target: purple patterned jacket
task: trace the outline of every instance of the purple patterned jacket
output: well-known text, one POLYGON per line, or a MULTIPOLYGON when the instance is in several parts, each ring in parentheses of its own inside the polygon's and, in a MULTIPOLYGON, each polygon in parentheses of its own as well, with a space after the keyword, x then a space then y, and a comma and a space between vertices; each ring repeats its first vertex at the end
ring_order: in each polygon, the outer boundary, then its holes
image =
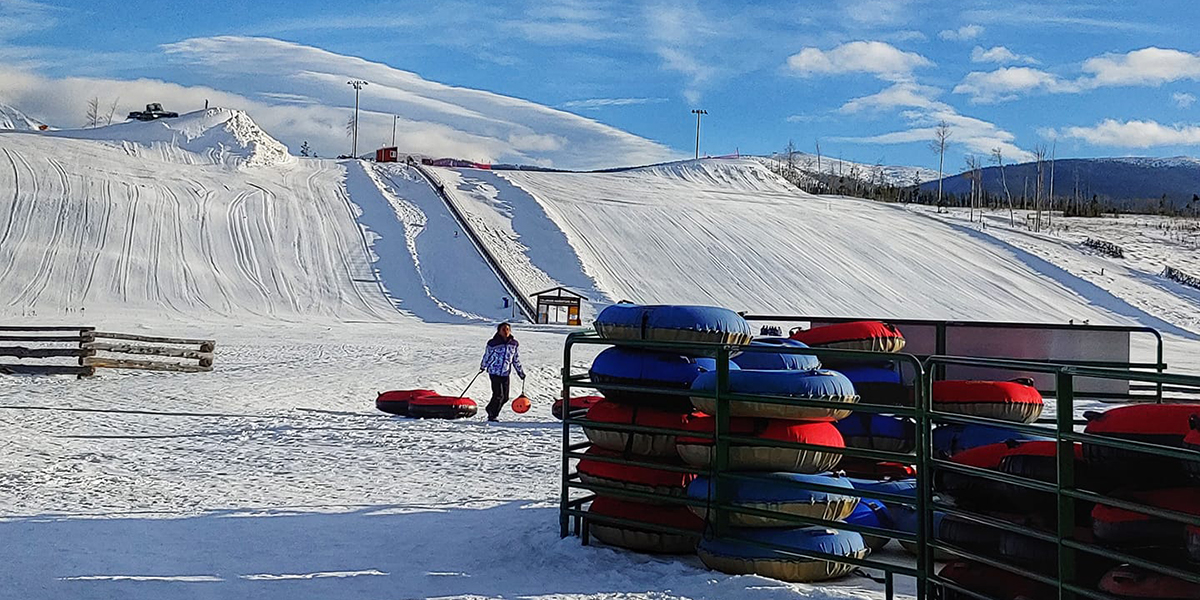
POLYGON ((481 363, 481 368, 487 371, 490 375, 501 376, 509 376, 511 370, 515 369, 519 377, 524 379, 525 375, 519 357, 519 344, 515 337, 510 337, 506 340, 498 337, 493 337, 487 343, 487 348, 481 363))

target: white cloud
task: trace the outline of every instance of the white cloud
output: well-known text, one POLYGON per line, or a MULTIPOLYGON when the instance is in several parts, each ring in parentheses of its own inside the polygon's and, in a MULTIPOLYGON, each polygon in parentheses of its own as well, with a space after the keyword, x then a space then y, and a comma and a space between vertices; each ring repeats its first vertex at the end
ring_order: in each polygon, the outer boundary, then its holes
POLYGON ((897 108, 930 108, 939 103, 933 99, 940 90, 910 82, 901 82, 893 85, 875 94, 852 99, 844 104, 838 109, 838 113, 853 114, 868 110, 885 110, 897 108))
POLYGON ((1092 76, 1088 83, 1091 87, 1139 85, 1156 86, 1165 83, 1185 79, 1200 80, 1200 54, 1194 54, 1178 50, 1150 47, 1123 54, 1109 54, 1089 59, 1083 63, 1082 70, 1092 76))
POLYGON ((920 54, 903 51, 887 43, 876 41, 856 41, 843 44, 827 51, 812 47, 807 47, 788 58, 787 65, 792 72, 801 76, 809 76, 821 74, 868 73, 885 80, 900 81, 911 79, 913 70, 920 67, 933 66, 932 62, 920 54))
POLYGON ((620 106, 642 105, 646 104, 667 102, 667 98, 589 98, 591 99, 576 100, 565 102, 561 106, 565 108, 569 108, 585 110, 593 110, 607 107, 620 106))
POLYGON ((1004 46, 995 46, 989 49, 985 49, 980 46, 975 46, 971 54, 971 58, 972 62, 980 63, 984 62, 1007 63, 1015 63, 1038 64, 1040 62, 1032 57, 1015 53, 1004 46))
POLYGON ((1057 131, 1051 130, 1046 133, 1063 137, 1080 139, 1094 145, 1128 148, 1147 148, 1157 146, 1200 146, 1200 125, 1164 125, 1154 121, 1131 120, 1122 122, 1112 119, 1107 119, 1092 127, 1067 127, 1057 131))
POLYGON ((0 40, 9 40, 52 28, 57 23, 57 16, 64 10, 47 4, 30 0, 0 0, 0 40))
POLYGON ((972 103, 991 103, 1015 99, 1021 95, 1036 91, 1059 93, 1079 91, 1078 83, 1064 80, 1053 74, 1038 69, 1027 67, 1004 67, 990 72, 971 72, 953 89, 954 93, 970 95, 972 103))
POLYGON ((1197 97, 1192 94, 1180 92, 1174 92, 1171 97, 1173 103, 1180 108, 1187 108, 1196 102, 1197 97))
POLYGON ((169 109, 183 112, 202 108, 206 98, 214 105, 246 110, 267 131, 295 149, 305 140, 322 155, 341 154, 350 148, 343 128, 355 97, 345 81, 353 76, 370 82, 362 93, 360 146, 389 142, 395 114, 397 143, 405 150, 485 161, 516 162, 582 168, 654 162, 674 158, 677 154, 660 144, 580 116, 513 97, 437 83, 387 65, 269 38, 218 37, 192 39, 164 46, 170 57, 193 65, 191 73, 202 80, 207 74, 242 93, 235 94, 204 86, 182 86, 163 81, 143 79, 51 78, 0 66, 0 99, 54 126, 81 126, 87 100, 98 95, 103 104, 120 96, 122 113, 138 107, 134 104, 159 100, 169 109))
POLYGON ((951 127, 950 143, 973 153, 987 155, 995 148, 999 148, 1005 156, 1017 160, 1029 160, 1033 155, 1014 144, 1016 136, 990 122, 960 114, 956 109, 934 98, 941 91, 936 88, 901 82, 873 95, 854 99, 839 108, 839 112, 850 113, 873 108, 908 108, 900 113, 908 123, 908 129, 871 136, 843 137, 834 139, 848 142, 878 144, 921 143, 930 141, 939 122, 946 121, 951 127))
POLYGON ((939 32, 938 37, 944 40, 955 41, 966 41, 976 39, 985 31, 981 25, 969 24, 953 30, 943 30, 939 32))

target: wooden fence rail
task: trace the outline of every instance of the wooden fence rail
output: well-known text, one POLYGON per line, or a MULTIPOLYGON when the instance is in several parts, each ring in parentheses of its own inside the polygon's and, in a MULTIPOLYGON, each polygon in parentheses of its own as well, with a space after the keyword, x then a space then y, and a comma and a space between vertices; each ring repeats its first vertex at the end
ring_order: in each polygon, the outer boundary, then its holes
POLYGON ((1089 247, 1109 256, 1116 258, 1124 258, 1124 251, 1122 247, 1114 243, 1103 240, 1092 238, 1087 238, 1082 245, 1089 247))
POLYGON ((212 340, 177 338, 96 331, 93 327, 47 326, 0 326, 0 359, 13 359, 17 361, 0 362, 0 374, 63 374, 84 377, 94 376, 97 368, 135 369, 180 372, 206 372, 212 370, 216 343, 212 340), (74 365, 60 360, 74 358, 74 365), (156 360, 148 360, 142 357, 151 357, 156 360), (51 362, 26 362, 47 360, 51 362))
POLYGON ((1200 277, 1193 276, 1167 265, 1162 273, 1162 276, 1182 284, 1195 288, 1200 289, 1200 277))

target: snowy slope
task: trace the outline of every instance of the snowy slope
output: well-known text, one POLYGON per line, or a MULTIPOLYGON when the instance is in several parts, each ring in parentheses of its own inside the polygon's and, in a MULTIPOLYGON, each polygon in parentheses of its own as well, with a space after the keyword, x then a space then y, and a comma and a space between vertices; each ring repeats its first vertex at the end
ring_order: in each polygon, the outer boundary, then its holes
POLYGON ((77 139, 99 140, 117 144, 131 155, 192 164, 212 164, 234 166, 266 166, 282 164, 294 161, 287 148, 264 131, 243 111, 216 107, 184 114, 177 118, 161 119, 146 122, 132 121, 91 129, 54 131, 53 136, 77 139))
POLYGON ((32 119, 31 119, 22 112, 14 107, 0 102, 0 130, 33 131, 39 131, 44 125, 32 119))
MULTIPOLYGON (((819 161, 817 155, 803 152, 796 152, 793 159, 797 167, 809 171, 849 176, 853 172, 858 173, 858 178, 864 181, 873 182, 878 178, 885 183, 900 186, 913 186, 914 179, 921 182, 938 180, 938 171, 920 167, 858 163, 825 156, 821 156, 819 161)), ((777 155, 759 158, 766 163, 775 163, 786 162, 786 155, 777 155)))

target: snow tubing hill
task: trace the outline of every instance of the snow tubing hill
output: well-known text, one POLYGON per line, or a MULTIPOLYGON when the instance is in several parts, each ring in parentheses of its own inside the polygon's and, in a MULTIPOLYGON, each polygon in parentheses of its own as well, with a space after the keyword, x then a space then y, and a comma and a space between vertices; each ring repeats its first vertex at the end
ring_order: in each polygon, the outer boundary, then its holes
MULTIPOLYGON (((575 412, 582 411, 586 412, 590 407, 599 402, 605 399, 603 396, 593 395, 591 396, 573 397, 569 399, 570 411, 575 412)), ((563 419, 563 402, 561 398, 556 400, 552 405, 552 413, 555 418, 559 419, 563 419)))
POLYGON ((610 306, 601 311, 593 324, 597 332, 603 338, 613 340, 637 340, 745 345, 750 343, 752 337, 750 325, 737 313, 726 308, 698 306, 650 305, 646 306, 623 303, 610 306))
POLYGON ((429 396, 436 395, 436 391, 423 390, 394 390, 379 393, 376 400, 376 408, 387 413, 402 416, 407 416, 409 403, 413 398, 424 396, 429 396))
MULTIPOLYGON (((730 501, 736 506, 785 513, 791 515, 829 520, 843 520, 851 514, 858 503, 857 496, 802 488, 800 485, 814 484, 843 489, 852 493, 854 489, 848 479, 827 474, 816 475, 776 472, 759 474, 753 479, 735 479, 728 481, 732 489, 730 501)), ((746 514, 730 513, 730 525, 742 527, 793 527, 793 523, 773 518, 746 514)), ((697 500, 710 502, 715 500, 710 479, 701 475, 688 485, 687 492, 688 497, 697 500)), ((691 510, 701 518, 708 519, 708 509, 703 506, 691 506, 691 510)))
MULTIPOLYGON (((618 347, 611 347, 601 352, 594 360, 589 372, 590 377, 604 396, 611 401, 667 408, 690 409, 691 403, 686 395, 675 395, 650 392, 635 392, 612 389, 604 384, 629 385, 655 387, 676 390, 688 390, 695 379, 702 373, 716 370, 716 360, 711 358, 692 358, 674 354, 618 347)), ((737 369, 736 365, 731 364, 730 369, 737 369)))
POLYGON ((408 408, 408 416, 414 418, 458 419, 472 417, 477 414, 477 404, 471 398, 459 398, 433 395, 417 397, 410 400, 408 408))
MULTIPOLYGON (((1183 449, 1185 439, 1192 431, 1190 426, 1191 416, 1200 413, 1200 404, 1142 404, 1113 408, 1102 413, 1085 412, 1084 417, 1089 420, 1084 433, 1183 449)), ((1114 482, 1132 481, 1145 482, 1139 487, 1176 485, 1184 482, 1187 472, 1182 460, 1153 456, 1138 452, 1108 447, 1084 441, 1084 454, 1088 463, 1094 466, 1098 475, 1110 476, 1114 482)))
POLYGON ((843 437, 847 447, 868 449, 892 452, 905 453, 912 451, 915 447, 915 423, 912 419, 888 415, 861 413, 854 413, 834 424, 843 437))
POLYGON ((892 406, 913 406, 914 402, 910 389, 903 385, 901 376, 894 366, 887 367, 867 364, 841 365, 837 370, 850 380, 859 396, 861 403, 892 406))
POLYGON ((1119 598, 1134 600, 1194 600, 1200 597, 1200 584, 1192 583, 1152 571, 1129 565, 1124 565, 1111 570, 1101 579, 1098 586, 1100 590, 1119 598))
MULTIPOLYGON (((623 458, 622 453, 604 449, 593 445, 587 450, 585 458, 580 459, 577 468, 581 481, 586 484, 606 485, 627 490, 679 497, 686 495, 689 483, 696 478, 695 474, 632 465, 620 464, 598 460, 596 458, 623 458)), ((686 466, 677 458, 662 461, 664 466, 681 467, 686 466)), ((644 457, 636 457, 641 461, 650 461, 644 457)))
MULTIPOLYGON (((668 411, 647 407, 641 407, 617 403, 606 399, 595 403, 587 412, 587 420, 599 423, 631 425, 683 430, 694 416, 690 412, 668 411)), ((595 445, 605 449, 643 456, 676 457, 676 434, 633 433, 605 430, 584 426, 584 434, 595 445)))
POLYGON ((904 348, 905 342, 903 335, 892 325, 877 321, 858 321, 820 326, 805 330, 795 330, 791 332, 790 338, 807 344, 812 347, 822 348, 871 351, 893 353, 899 352, 904 348))
MULTIPOLYGON (((634 526, 591 520, 589 524, 590 534, 606 544, 641 552, 669 554, 689 554, 695 552, 698 536, 651 531, 634 526)), ((589 516, 612 517, 666 527, 672 527, 702 533, 705 522, 683 506, 659 506, 609 497, 599 496, 592 501, 588 511, 589 516)))
MULTIPOLYGON (((1129 547, 1151 546, 1184 549, 1188 541, 1187 525, 1181 522, 1160 518, 1146 514, 1098 503, 1092 512, 1093 530, 1096 539, 1107 544, 1129 547)), ((1122 497, 1126 500, 1151 507, 1169 510, 1200 517, 1200 487, 1182 487, 1129 493, 1122 497)))
MULTIPOLYGON (((841 577, 851 572, 856 567, 848 564, 816 559, 798 557, 737 540, 720 540, 706 538, 699 544, 698 553, 703 563, 711 569, 734 575, 758 575, 790 582, 818 582, 841 577)), ((816 527, 801 528, 744 529, 732 531, 731 535, 756 542, 774 544, 799 550, 815 551, 844 557, 865 558, 869 551, 859 533, 816 527)))
MULTIPOLYGON (((807 371, 819 369, 821 365, 816 356, 801 354, 789 354, 774 352, 748 350, 730 359, 742 369, 757 370, 784 370, 807 371)), ((807 344, 788 338, 769 337, 755 339, 749 344, 749 348, 807 348, 807 344)))
POLYGON ((932 434, 932 442, 934 454, 939 457, 944 458, 952 456, 960 452, 981 446, 1012 441, 1024 441, 1047 440, 1051 437, 1040 437, 997 426, 969 424, 944 424, 934 428, 932 434))
MULTIPOLYGON (((729 452, 729 469, 749 471, 777 471, 812 474, 833 470, 841 458, 839 453, 816 450, 731 445, 729 452)), ((742 436, 758 437, 762 439, 809 444, 837 449, 845 448, 840 432, 829 422, 803 422, 779 420, 732 418, 730 424, 731 434, 742 436)), ((712 440, 702 437, 680 436, 675 444, 679 454, 688 464, 708 468, 716 454, 712 440)), ((695 415, 688 420, 686 427, 691 432, 711 434, 715 431, 716 418, 708 415, 695 415)))
POLYGON ((1034 386, 1014 381, 934 381, 932 388, 932 397, 934 409, 942 411, 1020 423, 1031 423, 1039 417, 1043 409, 1043 398, 1034 386))
MULTIPOLYGON (((844 403, 848 408, 842 409, 735 401, 730 402, 730 415, 735 416, 811 421, 835 421, 851 414, 850 406, 859 400, 850 381, 836 371, 793 371, 739 370, 729 372, 729 387, 731 392, 741 394, 782 396, 844 403)), ((692 383, 691 390, 698 392, 714 393, 717 388, 717 372, 711 371, 700 374, 692 383)), ((709 414, 716 414, 717 402, 713 397, 691 396, 691 403, 696 409, 709 414)))

